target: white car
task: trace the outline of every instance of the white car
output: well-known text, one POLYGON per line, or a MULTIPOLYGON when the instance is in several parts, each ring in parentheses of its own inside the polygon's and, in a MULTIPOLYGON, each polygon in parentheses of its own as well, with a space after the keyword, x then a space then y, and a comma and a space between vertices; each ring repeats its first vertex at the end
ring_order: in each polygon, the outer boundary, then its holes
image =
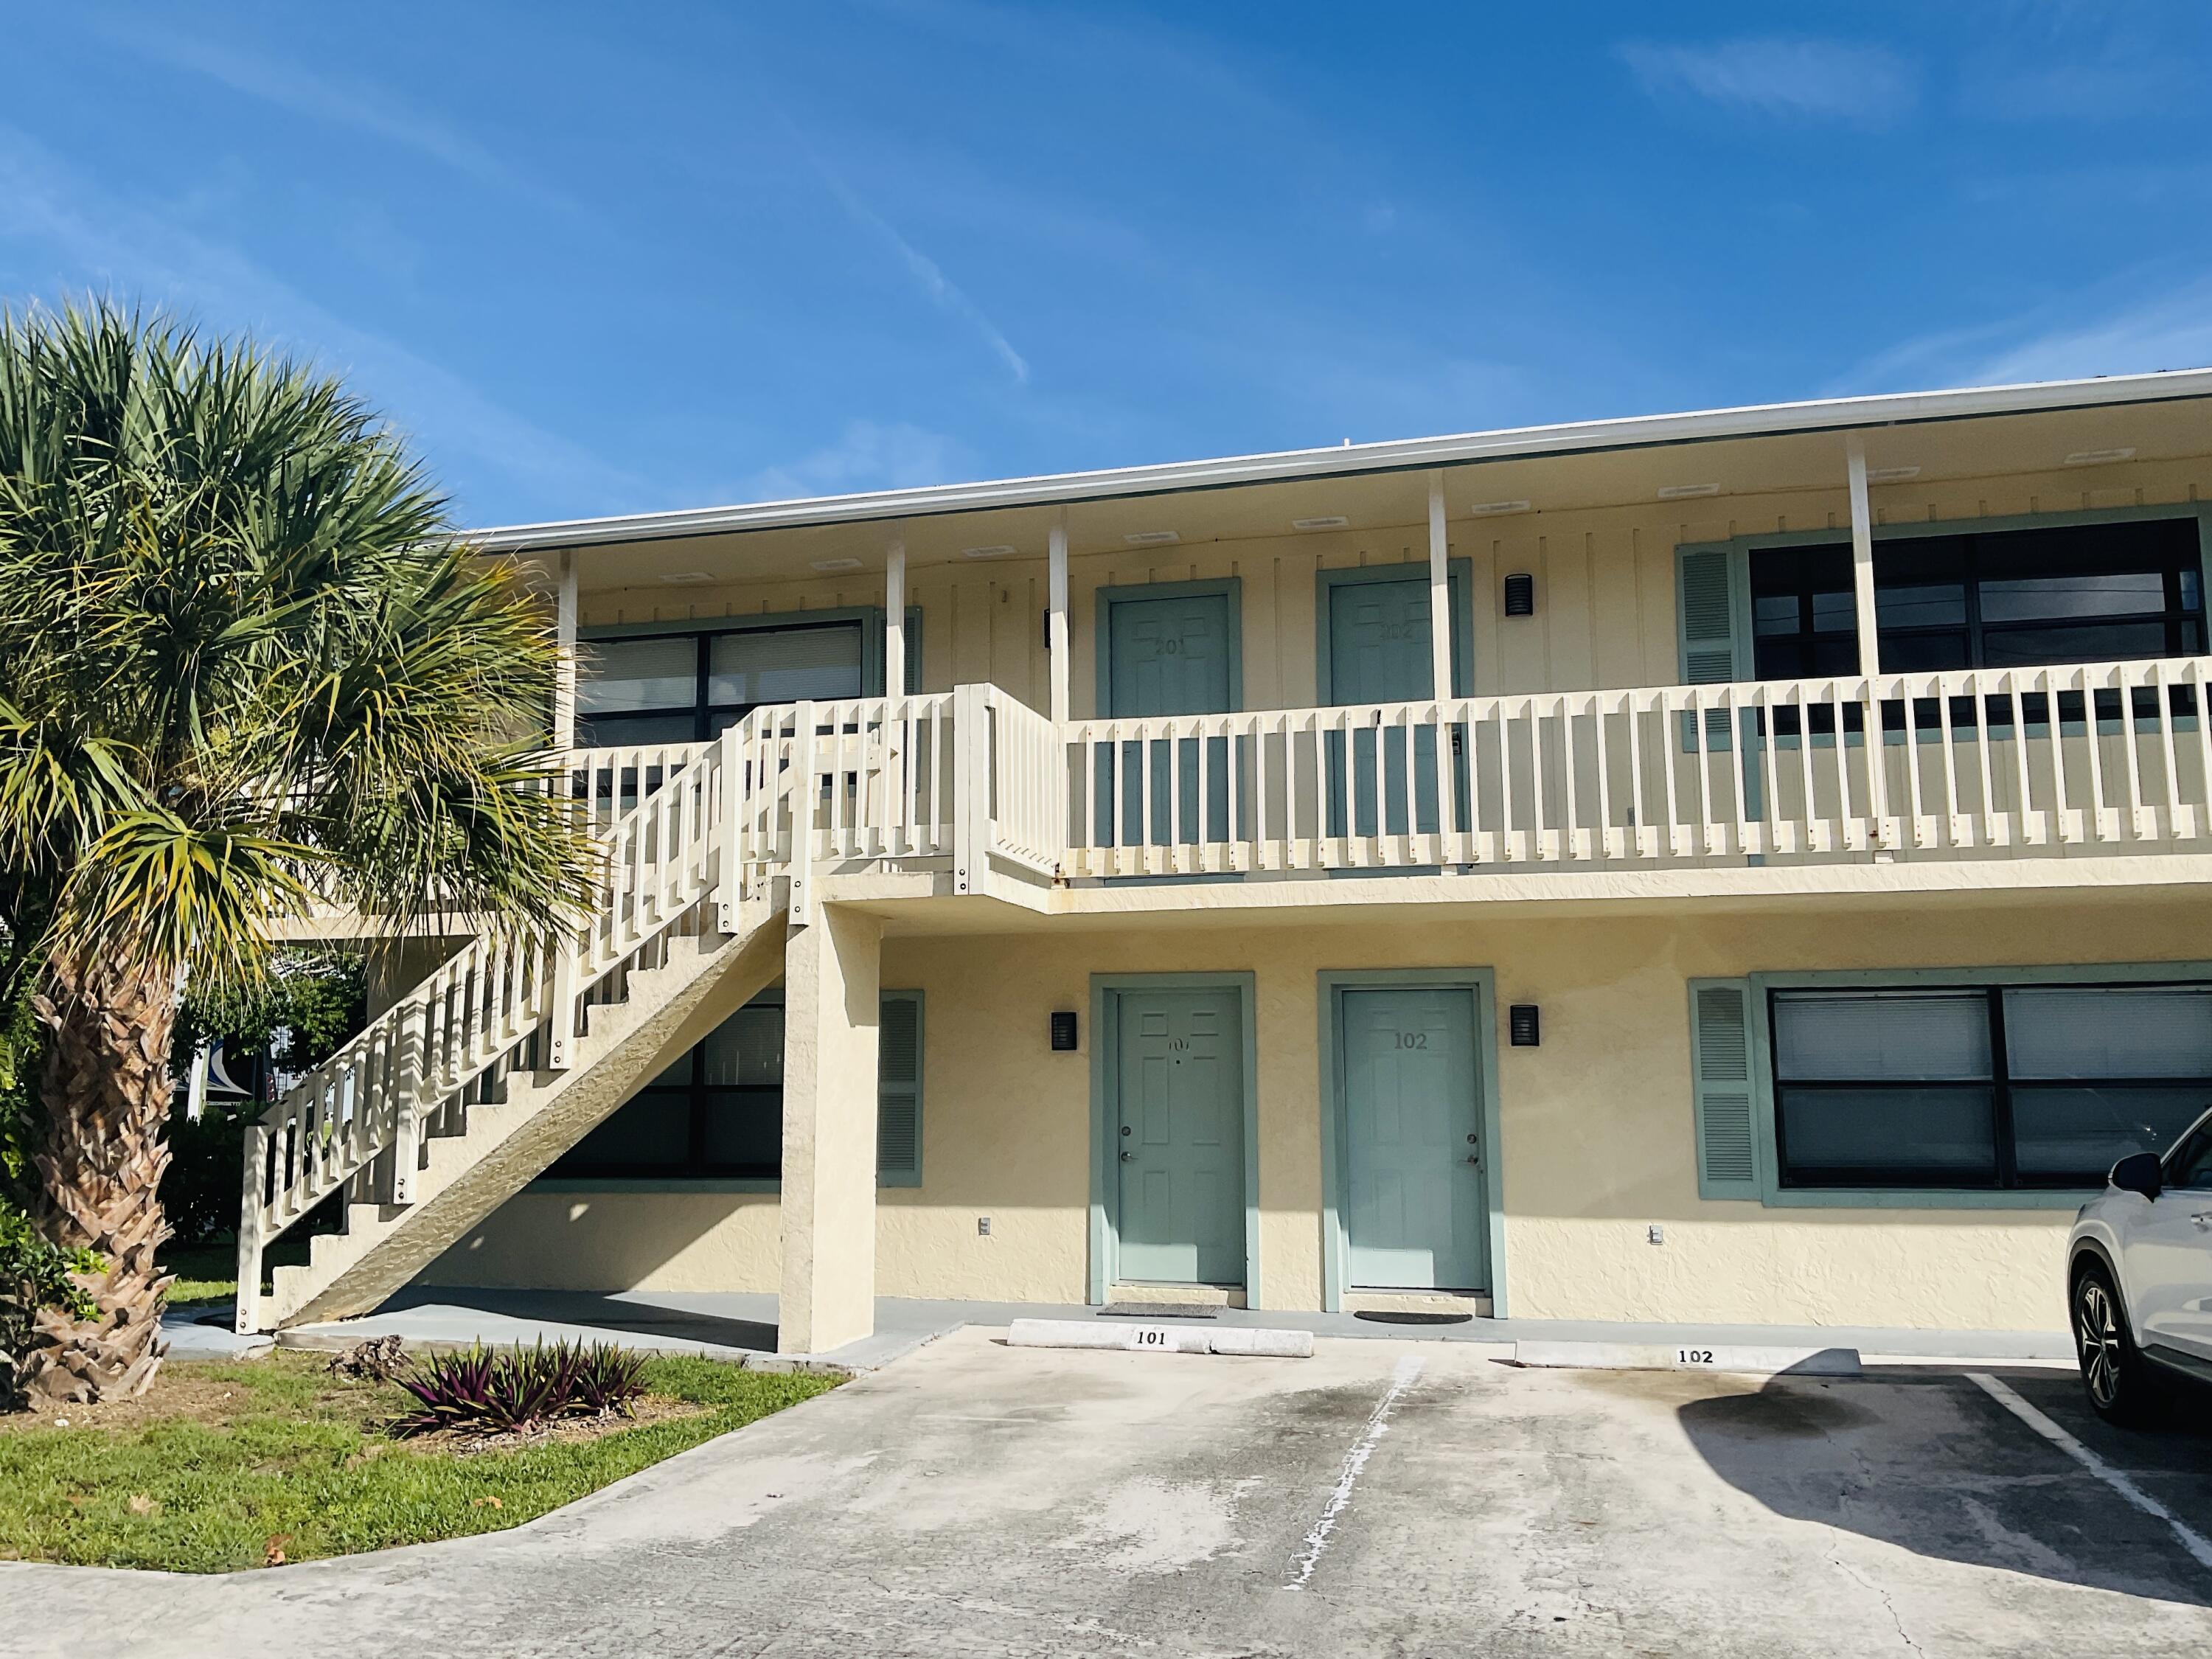
POLYGON ((2179 1378, 2212 1381, 2212 1111, 2208 1111, 2163 1155, 2143 1152, 2122 1159, 2112 1168, 2106 1190, 2082 1207, 2070 1235, 2068 1255, 2069 1300, 2081 1372, 2090 1404, 2103 1419, 2119 1423, 2142 1423, 2179 1378))

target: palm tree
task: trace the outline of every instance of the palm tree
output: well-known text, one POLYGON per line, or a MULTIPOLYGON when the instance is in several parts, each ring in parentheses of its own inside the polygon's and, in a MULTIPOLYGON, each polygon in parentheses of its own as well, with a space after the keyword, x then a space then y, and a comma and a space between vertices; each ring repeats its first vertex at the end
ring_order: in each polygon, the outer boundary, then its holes
POLYGON ((356 906, 387 937, 425 926, 549 930, 588 898, 588 841, 556 802, 543 734, 557 652, 545 611, 513 569, 472 556, 399 439, 335 380, 244 343, 209 340, 174 321, 100 303, 0 317, 0 921, 28 968, 46 1039, 33 1146, 40 1226, 58 1246, 96 1251, 106 1265, 85 1280, 94 1316, 46 1310, 24 1380, 34 1399, 58 1401, 130 1396, 150 1383, 164 1349, 157 1339, 170 1038, 183 982, 250 989, 265 971, 274 927, 317 898, 356 906))

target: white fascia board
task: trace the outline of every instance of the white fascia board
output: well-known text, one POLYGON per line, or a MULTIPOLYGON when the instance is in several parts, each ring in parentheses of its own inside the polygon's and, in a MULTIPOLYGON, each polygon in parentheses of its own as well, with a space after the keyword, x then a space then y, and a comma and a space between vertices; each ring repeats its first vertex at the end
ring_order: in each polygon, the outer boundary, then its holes
POLYGON ((1449 465, 1480 461, 2011 415, 2212 397, 2212 370, 2195 369, 2085 380, 1804 401, 1651 416, 1635 416, 1195 461, 761 503, 495 527, 469 532, 468 541, 483 552, 514 553, 709 534, 903 519, 1449 465))

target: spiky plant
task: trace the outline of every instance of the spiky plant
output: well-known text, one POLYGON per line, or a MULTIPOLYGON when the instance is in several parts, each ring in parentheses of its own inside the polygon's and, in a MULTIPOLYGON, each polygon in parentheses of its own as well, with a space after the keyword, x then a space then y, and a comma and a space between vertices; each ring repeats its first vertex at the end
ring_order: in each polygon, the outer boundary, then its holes
POLYGON ((23 1380, 33 1399, 60 1403, 141 1392, 159 1366, 161 1199, 171 1088, 166 1060, 182 982, 250 988, 266 971, 274 928, 318 894, 354 905, 394 937, 437 915, 476 927, 544 930, 573 912, 588 894, 588 845, 554 802, 541 729, 557 650, 546 615, 512 569, 473 558, 401 441, 334 379, 241 342, 210 340, 169 319, 100 304, 0 318, 0 926, 24 949, 46 1036, 32 1149, 40 1224, 58 1246, 97 1251, 106 1266, 86 1282, 94 1315, 46 1310, 23 1380))

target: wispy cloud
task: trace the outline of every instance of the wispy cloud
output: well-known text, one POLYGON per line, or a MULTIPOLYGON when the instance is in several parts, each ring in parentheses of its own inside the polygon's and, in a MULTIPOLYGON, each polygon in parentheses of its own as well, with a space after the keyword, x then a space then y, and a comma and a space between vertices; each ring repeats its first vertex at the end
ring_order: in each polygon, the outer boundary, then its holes
POLYGON ((348 128, 421 155, 483 184, 561 199, 522 178, 495 152, 446 119, 365 81, 331 76, 298 61, 251 51, 204 36, 177 32, 140 13, 98 14, 95 27, 107 42, 169 68, 207 77, 240 94, 327 125, 348 128))
POLYGON ((736 498, 749 501, 769 501, 878 489, 915 488, 952 481, 967 470, 969 452, 957 439, 908 423, 848 421, 836 439, 791 461, 765 468, 742 481, 736 498))
POLYGON ((378 334, 348 324, 275 277, 237 250, 206 238, 172 215, 109 195, 16 130, 0 125, 0 249, 14 286, 62 284, 172 307, 220 332, 251 329, 260 338, 340 373, 441 459, 469 458, 532 488, 550 510, 610 510, 608 503, 659 502, 649 482, 611 465, 582 447, 515 415, 461 377, 378 334))
POLYGON ((1656 97, 1687 95, 1774 118, 1808 120, 1837 120, 1867 125, 1887 125, 1908 112, 1917 100, 1918 75, 1911 64, 1885 48, 1810 38, 1742 38, 1701 45, 1668 45, 1643 41, 1624 41, 1614 49, 1649 94, 1656 97))
POLYGON ((941 309, 969 324, 1007 368, 1017 383, 1027 383, 1030 366, 990 318, 950 278, 933 258, 915 246, 850 185, 792 126, 793 138, 829 191, 854 222, 892 250, 902 269, 927 299, 941 309))
POLYGON ((1894 390, 1910 386, 1996 385, 2212 366, 2212 278, 2196 278, 2171 288, 2097 306, 2052 307, 1982 325, 1931 333, 1907 340, 1855 366, 1830 389, 1836 393, 1894 390))

